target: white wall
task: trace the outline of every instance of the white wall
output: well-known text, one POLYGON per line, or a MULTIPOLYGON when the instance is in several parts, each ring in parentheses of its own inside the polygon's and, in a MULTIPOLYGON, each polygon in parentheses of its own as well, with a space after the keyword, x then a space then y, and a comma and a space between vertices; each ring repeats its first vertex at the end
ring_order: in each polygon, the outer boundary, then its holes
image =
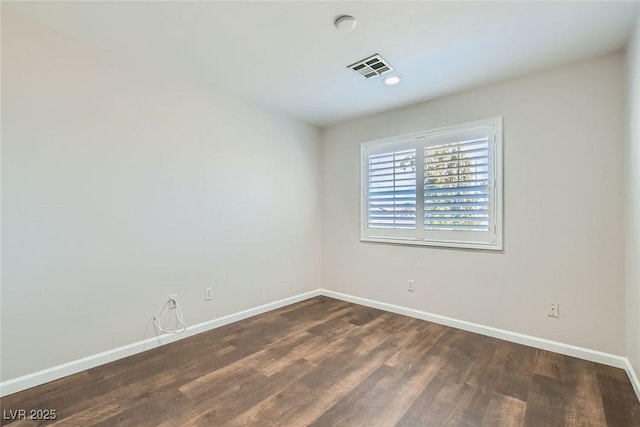
POLYGON ((622 169, 624 140, 624 58, 620 53, 573 65, 331 127, 323 132, 323 285, 327 289, 611 353, 624 355, 624 182, 622 169), (504 252, 498 252, 402 246, 359 242, 359 145, 364 141, 486 118, 504 116, 504 252), (560 319, 545 316, 548 302, 560 303, 560 319), (415 280, 417 290, 412 293, 406 291, 408 279, 415 280))
POLYGON ((640 376, 640 16, 636 22, 635 30, 628 47, 628 97, 629 142, 627 156, 627 189, 628 193, 627 206, 626 291, 626 326, 626 341, 627 355, 636 373, 640 376))
POLYGON ((138 66, 5 12, 2 17, 2 330, 2 381, 153 336, 151 317, 167 294, 178 293, 188 323, 193 324, 320 287, 320 151, 318 130, 266 112, 223 94, 202 93, 195 87, 155 70, 138 66), (205 286, 214 287, 214 301, 205 302, 203 297, 205 286))

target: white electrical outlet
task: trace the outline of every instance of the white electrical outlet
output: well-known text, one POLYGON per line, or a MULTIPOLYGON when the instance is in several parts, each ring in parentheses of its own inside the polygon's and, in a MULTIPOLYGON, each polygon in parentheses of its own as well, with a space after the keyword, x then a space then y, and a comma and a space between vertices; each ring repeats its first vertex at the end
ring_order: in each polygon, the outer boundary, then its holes
POLYGON ((559 316, 559 304, 557 303, 550 303, 548 307, 548 316, 558 318, 559 316))
POLYGON ((168 305, 169 309, 175 309, 176 307, 176 302, 178 295, 176 294, 172 294, 168 296, 169 303, 168 305))
POLYGON ((406 289, 410 292, 414 292, 415 290, 414 284, 414 280, 409 280, 408 283, 408 289, 406 289))
POLYGON ((208 301, 213 299, 213 292, 212 288, 208 287, 209 288, 205 288, 205 298, 204 296, 205 301, 208 301))

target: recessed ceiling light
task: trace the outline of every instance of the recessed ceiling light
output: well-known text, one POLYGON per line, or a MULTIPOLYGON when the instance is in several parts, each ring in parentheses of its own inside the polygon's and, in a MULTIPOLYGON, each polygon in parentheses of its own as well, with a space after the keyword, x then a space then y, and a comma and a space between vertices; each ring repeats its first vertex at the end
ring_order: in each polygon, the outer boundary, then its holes
POLYGON ((342 15, 337 18, 334 22, 335 27, 340 31, 344 32, 348 32, 353 30, 357 26, 357 22, 353 16, 347 15, 342 15))
POLYGON ((384 80, 384 84, 390 86, 397 85, 401 81, 400 77, 396 75, 391 75, 393 76, 386 77, 384 80))

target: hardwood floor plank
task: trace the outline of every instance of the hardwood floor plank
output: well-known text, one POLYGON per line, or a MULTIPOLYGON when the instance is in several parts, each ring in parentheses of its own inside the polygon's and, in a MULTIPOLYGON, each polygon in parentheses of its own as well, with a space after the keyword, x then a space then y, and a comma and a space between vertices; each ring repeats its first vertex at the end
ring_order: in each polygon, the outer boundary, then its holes
POLYGON ((372 373, 319 417, 309 425, 313 427, 341 425, 356 426, 364 426, 371 425, 368 419, 372 408, 391 397, 386 393, 380 393, 384 389, 386 392, 386 387, 379 387, 380 382, 386 379, 391 382, 399 375, 398 371, 386 365, 382 365, 372 373), (367 396, 368 392, 377 387, 379 393, 375 394, 375 400, 370 400, 371 395, 367 396))
MULTIPOLYGON (((422 390, 424 390, 436 376, 437 373, 445 362, 442 358, 425 354, 425 359, 401 371, 403 375, 401 378, 405 381, 395 386, 396 396, 391 400, 389 400, 377 414, 369 414, 373 425, 378 419, 382 425, 396 425, 415 401, 422 390)), ((388 390, 392 390, 390 386, 388 390)))
POLYGON ((175 420, 181 421, 181 425, 190 426, 207 426, 228 425, 233 418, 256 406, 269 397, 288 387, 302 376, 308 373, 313 368, 312 364, 305 360, 300 360, 295 362, 287 369, 280 371, 270 379, 264 376, 257 380, 250 380, 239 382, 226 383, 224 388, 219 392, 209 394, 209 396, 215 396, 216 404, 214 408, 202 412, 195 417, 183 422, 180 416, 175 420))
POLYGON ((119 426, 124 427, 133 427, 145 425, 158 425, 169 420, 172 414, 168 411, 164 405, 174 395, 170 392, 164 392, 154 393, 153 398, 142 400, 138 400, 136 404, 126 407, 121 407, 121 411, 114 414, 97 422, 93 422, 89 425, 99 427, 119 426))
POLYGON ((594 364, 600 393, 608 426, 623 427, 640 427, 640 407, 634 391, 629 381, 624 377, 624 371, 598 364, 594 364))
POLYGON ((526 403, 519 399, 496 392, 494 392, 482 422, 481 427, 493 427, 497 426, 508 427, 519 427, 524 425, 524 421, 526 408, 526 403))
POLYGON ((332 425, 359 426, 392 426, 396 424, 415 400, 418 395, 433 378, 445 361, 435 356, 424 355, 423 359, 407 370, 400 370, 387 365, 383 365, 310 425, 315 426, 332 425))
POLYGON ((538 427, 564 426, 567 402, 566 395, 570 390, 568 386, 557 379, 551 378, 545 375, 534 374, 532 378, 527 399, 527 407, 525 415, 525 426, 538 427))
POLYGON ((331 299, 326 297, 317 297, 312 299, 315 300, 315 304, 308 306, 298 306, 298 304, 294 304, 295 307, 283 310, 277 315, 294 322, 298 320, 305 321, 321 321, 326 318, 329 313, 346 308, 350 309, 351 305, 348 303, 331 299))
POLYGON ((107 401, 79 411, 68 417, 65 417, 63 421, 53 423, 52 425, 57 426, 72 425, 81 426, 94 425, 99 422, 117 415, 122 412, 122 406, 114 401, 109 402, 107 401))
POLYGON ((513 343, 507 343, 503 342, 498 347, 492 361, 492 365, 497 372, 498 379, 495 386, 495 390, 503 394, 517 399, 521 401, 526 401, 528 396, 531 379, 533 375, 536 355, 536 350, 530 347, 525 346, 513 343))
POLYGON ((575 384, 575 390, 568 404, 566 411, 565 426, 570 427, 593 427, 606 425, 606 419, 597 377, 593 364, 585 361, 575 360, 574 362, 576 379, 575 384))
POLYGON ((563 355, 543 350, 537 350, 537 351, 534 369, 534 373, 538 375, 543 375, 555 379, 560 380, 564 379, 564 374, 562 368, 563 355))
POLYGON ((277 420, 283 425, 309 425, 319 417, 378 368, 391 353, 392 347, 382 345, 362 358, 355 359, 347 352, 335 352, 332 357, 325 359, 322 364, 288 388, 271 397, 234 420, 230 425, 238 426, 255 425, 265 420, 277 420), (296 408, 303 408, 302 411, 291 410, 296 408))
MULTIPOLYGON (((469 401, 463 406, 462 418, 465 425, 481 426, 488 407, 493 396, 493 392, 499 383, 504 366, 503 360, 495 355, 502 344, 498 339, 483 339, 487 337, 481 337, 482 339, 474 343, 467 351, 467 355, 473 358, 474 362, 465 380, 465 384, 474 390, 469 401)), ((470 334, 470 342, 477 340, 478 336, 470 334)))
POLYGON ((397 424, 401 426, 428 425, 437 419, 441 425, 448 425, 452 417, 457 418, 458 405, 462 404, 470 398, 471 388, 465 384, 465 380, 471 369, 471 360, 461 352, 444 345, 439 348, 433 348, 431 353, 436 353, 446 361, 438 371, 435 377, 425 388, 397 424))
POLYGON ((432 323, 425 323, 416 319, 416 322, 406 322, 408 327, 400 328, 397 332, 400 337, 396 342, 396 350, 393 355, 386 363, 389 366, 398 368, 410 366, 417 360, 437 342, 442 338, 447 331, 446 327, 432 323))

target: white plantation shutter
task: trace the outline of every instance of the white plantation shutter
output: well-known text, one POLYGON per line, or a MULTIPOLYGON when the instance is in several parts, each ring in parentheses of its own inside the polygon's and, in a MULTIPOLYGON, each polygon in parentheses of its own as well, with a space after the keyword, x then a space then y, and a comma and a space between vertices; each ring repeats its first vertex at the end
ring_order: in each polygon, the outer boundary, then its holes
POLYGON ((501 143, 501 117, 463 125, 362 144, 362 187, 363 191, 361 240, 487 249, 502 249, 501 143))
POLYGON ((476 140, 457 142, 439 146, 425 147, 424 152, 424 207, 425 211, 424 220, 425 230, 456 230, 489 231, 489 140, 485 138, 476 140))
POLYGON ((416 166, 415 162, 416 154, 415 148, 406 150, 385 152, 368 156, 368 196, 367 216, 368 226, 372 228, 416 229, 416 166))

